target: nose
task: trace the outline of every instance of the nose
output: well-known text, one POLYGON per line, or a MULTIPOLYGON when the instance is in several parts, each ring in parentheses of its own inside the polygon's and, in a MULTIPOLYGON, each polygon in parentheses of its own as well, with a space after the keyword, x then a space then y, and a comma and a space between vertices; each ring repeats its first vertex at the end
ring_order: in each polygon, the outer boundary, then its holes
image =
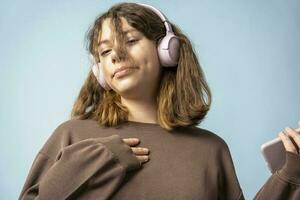
POLYGON ((112 57, 111 55, 112 63, 115 64, 116 62, 120 62, 125 60, 127 56, 127 52, 125 48, 120 46, 116 46, 116 47, 112 52, 112 57))

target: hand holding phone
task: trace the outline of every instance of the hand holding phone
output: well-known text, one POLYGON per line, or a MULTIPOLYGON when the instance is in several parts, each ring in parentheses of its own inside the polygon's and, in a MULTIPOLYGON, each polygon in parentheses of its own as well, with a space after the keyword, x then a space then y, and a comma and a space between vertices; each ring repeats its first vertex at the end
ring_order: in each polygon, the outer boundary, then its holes
POLYGON ((299 128, 295 129, 288 127, 278 134, 279 137, 276 138, 268 142, 264 143, 261 147, 261 151, 268 167, 272 174, 273 173, 282 168, 285 163, 286 151, 292 152, 296 154, 299 154, 300 141, 300 120, 298 123, 299 128))

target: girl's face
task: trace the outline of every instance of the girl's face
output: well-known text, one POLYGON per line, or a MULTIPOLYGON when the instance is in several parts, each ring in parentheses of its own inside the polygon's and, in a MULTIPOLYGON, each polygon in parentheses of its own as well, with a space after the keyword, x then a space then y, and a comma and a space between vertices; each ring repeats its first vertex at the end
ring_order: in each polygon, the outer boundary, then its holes
POLYGON ((99 67, 102 67, 106 82, 109 84, 112 89, 123 97, 131 98, 142 97, 146 98, 149 97, 155 97, 161 74, 161 69, 157 53, 156 42, 148 39, 139 31, 128 24, 125 18, 121 18, 123 32, 130 31, 125 36, 125 48, 126 52, 131 59, 125 58, 121 59, 120 47, 115 38, 112 38, 112 33, 110 27, 110 18, 107 18, 102 24, 102 30, 100 38, 99 52, 100 60, 99 67), (115 70, 121 67, 129 67, 129 70, 120 72, 115 74, 115 70), (106 40, 109 42, 104 43, 100 42, 106 40), (114 39, 114 42, 111 40, 114 39))

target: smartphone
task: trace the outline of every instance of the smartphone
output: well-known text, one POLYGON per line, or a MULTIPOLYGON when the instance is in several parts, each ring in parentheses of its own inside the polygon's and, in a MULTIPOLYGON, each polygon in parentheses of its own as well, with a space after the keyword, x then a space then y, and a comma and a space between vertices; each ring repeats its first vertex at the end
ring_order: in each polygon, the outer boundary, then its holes
MULTIPOLYGON (((285 153, 286 151, 282 141, 281 141, 280 137, 278 137, 261 145, 261 151, 265 161, 268 168, 271 172, 272 174, 278 170, 282 168, 285 163, 286 157, 285 153)), ((300 128, 299 128, 295 130, 298 131, 296 132, 300 133, 300 128)))

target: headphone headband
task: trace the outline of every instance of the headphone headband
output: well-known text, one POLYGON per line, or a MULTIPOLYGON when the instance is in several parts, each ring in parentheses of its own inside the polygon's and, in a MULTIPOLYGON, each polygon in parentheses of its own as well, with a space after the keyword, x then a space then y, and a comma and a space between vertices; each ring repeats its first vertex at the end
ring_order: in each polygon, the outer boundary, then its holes
POLYGON ((139 3, 135 3, 142 6, 148 8, 157 14, 160 18, 164 24, 166 28, 166 32, 172 32, 173 34, 173 31, 171 26, 164 14, 157 9, 150 5, 139 3))

